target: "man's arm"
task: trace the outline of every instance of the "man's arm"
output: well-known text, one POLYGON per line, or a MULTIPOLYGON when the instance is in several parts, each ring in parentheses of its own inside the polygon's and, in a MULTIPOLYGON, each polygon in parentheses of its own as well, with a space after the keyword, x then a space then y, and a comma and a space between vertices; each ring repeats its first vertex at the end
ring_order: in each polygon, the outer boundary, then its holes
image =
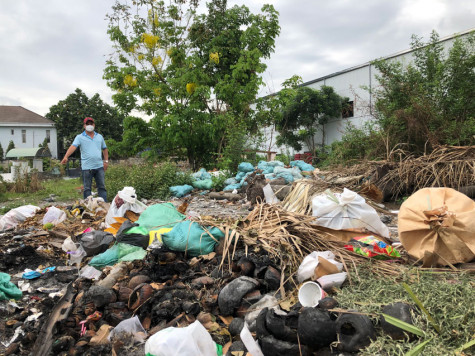
POLYGON ((107 170, 108 164, 108 149, 106 148, 104 148, 102 152, 103 152, 104 161, 103 166, 104 164, 104 170, 107 170))
POLYGON ((61 164, 66 164, 68 160, 69 156, 70 156, 74 153, 77 148, 76 146, 72 145, 68 148, 68 149, 62 161, 61 160, 61 164))

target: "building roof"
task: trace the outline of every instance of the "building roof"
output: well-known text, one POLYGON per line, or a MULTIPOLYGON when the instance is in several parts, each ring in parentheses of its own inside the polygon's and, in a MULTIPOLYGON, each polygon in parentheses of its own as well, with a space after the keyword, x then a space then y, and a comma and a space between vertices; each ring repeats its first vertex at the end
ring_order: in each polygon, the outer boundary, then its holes
POLYGON ((32 158, 47 157, 51 157, 51 154, 48 148, 43 148, 37 147, 39 148, 16 148, 9 150, 5 157, 6 158, 32 158))
MULTIPOLYGON (((362 64, 358 65, 327 75, 305 82, 298 86, 307 86, 317 82, 323 81, 323 80, 343 74, 357 69, 371 65, 373 61, 369 61, 362 64)), ((466 35, 475 32, 475 27, 467 30, 447 36, 443 37, 444 38, 439 39, 438 43, 440 43, 451 40, 457 37, 466 35)), ((414 49, 408 49, 401 51, 377 59, 386 60, 394 58, 414 51, 414 49)))
POLYGON ((0 105, 0 126, 10 125, 45 126, 54 126, 54 121, 48 119, 42 116, 24 108, 20 106, 4 106, 0 105))

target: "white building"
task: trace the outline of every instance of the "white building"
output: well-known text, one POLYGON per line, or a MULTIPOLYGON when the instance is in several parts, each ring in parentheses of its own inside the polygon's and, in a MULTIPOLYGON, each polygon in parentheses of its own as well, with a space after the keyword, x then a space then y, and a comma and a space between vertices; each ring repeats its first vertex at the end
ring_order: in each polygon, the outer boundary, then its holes
POLYGON ((10 141, 14 142, 16 148, 36 148, 45 141, 45 137, 48 141, 48 147, 53 158, 57 158, 57 131, 52 120, 47 119, 41 116, 20 106, 0 106, 0 141, 5 155, 10 141))
MULTIPOLYGON (((378 72, 371 62, 359 65, 325 76, 303 83, 302 86, 318 89, 324 85, 332 87, 338 95, 349 98, 353 108, 352 112, 346 118, 340 117, 332 119, 323 127, 325 134, 323 139, 322 131, 318 133, 315 138, 315 142, 320 145, 329 145, 333 142, 341 139, 345 131, 346 126, 350 123, 356 127, 361 128, 365 122, 375 119, 372 114, 374 102, 374 90, 378 88, 378 83, 377 78, 378 72)), ((266 142, 259 148, 268 151, 276 151, 280 153, 288 153, 293 154, 297 153, 291 148, 283 147, 279 147, 275 144, 277 133, 271 128, 266 128, 265 131, 266 142)), ((408 65, 413 59, 413 50, 409 49, 381 58, 383 60, 394 60, 408 65)), ((442 38, 439 42, 443 44, 446 51, 451 47, 456 37, 466 35, 475 31, 475 29, 472 29, 456 34, 442 38)), ((302 151, 307 151, 308 147, 304 147, 302 151)))

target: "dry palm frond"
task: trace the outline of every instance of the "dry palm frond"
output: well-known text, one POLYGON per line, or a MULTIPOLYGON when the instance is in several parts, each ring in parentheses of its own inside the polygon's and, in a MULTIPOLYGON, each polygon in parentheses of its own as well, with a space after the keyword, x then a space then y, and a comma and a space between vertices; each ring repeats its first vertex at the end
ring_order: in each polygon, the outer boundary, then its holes
MULTIPOLYGON (((258 204, 245 219, 232 226, 228 225, 222 227, 225 234, 224 241, 224 252, 222 257, 221 266, 232 261, 239 242, 243 243, 247 249, 257 250, 262 248, 268 252, 270 256, 279 261, 283 271, 287 266, 291 278, 295 274, 304 257, 314 251, 323 251, 330 250, 347 266, 354 267, 363 262, 367 262, 368 258, 349 251, 344 248, 344 243, 337 241, 332 233, 314 224, 314 217, 287 211, 278 205, 258 204)), ((387 275, 398 275, 401 269, 400 265, 392 264, 382 261, 372 260, 372 267, 376 273, 387 275)), ((217 225, 211 221, 206 221, 208 225, 217 225)))
POLYGON ((475 146, 466 146, 462 147, 452 146, 439 146, 429 154, 416 158, 412 156, 407 157, 398 164, 396 168, 388 172, 381 180, 380 184, 382 187, 389 186, 395 196, 418 190, 425 187, 449 187, 457 189, 461 187, 471 185, 475 180, 475 146))
POLYGON ((318 194, 321 193, 327 189, 329 185, 325 182, 312 180, 300 180, 293 183, 292 188, 290 192, 287 196, 282 203, 283 208, 288 211, 299 214, 306 214, 311 213, 312 209, 311 202, 313 197, 318 194))

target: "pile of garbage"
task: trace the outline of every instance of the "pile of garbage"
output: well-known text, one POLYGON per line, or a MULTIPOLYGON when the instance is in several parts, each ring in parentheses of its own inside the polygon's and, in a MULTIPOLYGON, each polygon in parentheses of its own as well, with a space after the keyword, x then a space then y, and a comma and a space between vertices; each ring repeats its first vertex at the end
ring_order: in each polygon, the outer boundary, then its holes
MULTIPOLYGON (((371 202, 352 190, 318 192, 302 198, 302 173, 315 179, 313 166, 296 162, 288 169, 276 162, 260 162, 256 171, 252 165, 241 164, 234 183, 246 188, 247 197, 255 206, 244 220, 231 221, 190 212, 187 201, 161 202, 148 205, 141 202, 132 187, 124 187, 109 204, 93 196, 72 206, 51 206, 44 208, 25 206, 11 210, 0 219, 0 309, 2 333, 0 351, 7 355, 81 355, 85 354, 146 355, 304 355, 355 352, 366 347, 381 333, 400 340, 407 335, 398 320, 411 325, 414 306, 402 302, 382 306, 379 321, 339 304, 336 292, 347 285, 348 269, 371 260, 375 272, 398 276, 409 261, 422 260, 425 265, 450 265, 472 261, 475 257, 474 201, 449 188, 425 188, 413 195, 399 209, 398 231, 393 231, 398 212, 378 213, 371 202), (268 189, 270 181, 279 180, 285 184, 295 181, 288 194, 289 199, 282 205, 268 189), (306 212, 311 204, 311 214, 293 212, 291 207, 303 206, 306 212), (264 199, 259 200, 254 193, 256 186, 264 199)), ((195 188, 208 189, 211 178, 209 172, 201 171, 195 175, 195 188)))
MULTIPOLYGON (((284 162, 277 161, 260 161, 255 168, 250 162, 241 162, 238 167, 238 171, 235 177, 228 178, 224 182, 223 192, 232 192, 236 193, 244 189, 249 183, 249 177, 253 174, 262 174, 262 178, 270 182, 277 180, 279 185, 287 185, 292 183, 305 177, 311 177, 315 169, 312 165, 300 160, 292 161, 289 167, 285 167, 284 162)), ((217 176, 228 173, 218 171, 209 173, 203 167, 199 171, 192 174, 193 184, 189 185, 174 186, 170 187, 170 194, 175 197, 180 198, 189 194, 195 189, 203 190, 205 194, 215 187, 213 185, 212 175, 217 176)))

